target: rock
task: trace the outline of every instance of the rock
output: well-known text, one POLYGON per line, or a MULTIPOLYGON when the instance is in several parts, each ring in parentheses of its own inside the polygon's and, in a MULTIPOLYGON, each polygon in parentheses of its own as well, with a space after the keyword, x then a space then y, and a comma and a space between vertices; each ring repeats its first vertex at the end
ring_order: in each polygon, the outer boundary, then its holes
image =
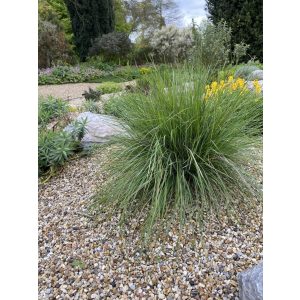
POLYGON ((248 80, 263 80, 263 70, 257 70, 253 71, 248 77, 248 80))
POLYGON ((243 66, 237 69, 234 75, 235 78, 242 77, 240 78, 248 79, 248 76, 253 72, 257 70, 259 70, 259 68, 255 66, 251 65, 246 65, 244 66, 243 66))
POLYGON ((131 283, 129 283, 129 288, 132 290, 136 289, 135 288, 135 284, 131 283))
MULTIPOLYGON (((76 120, 81 121, 87 118, 87 126, 86 124, 87 131, 82 140, 83 147, 87 147, 92 144, 99 143, 104 143, 110 141, 112 137, 121 134, 126 134, 126 130, 124 125, 119 120, 112 116, 97 114, 89 112, 80 113, 76 120)), ((73 128, 73 124, 69 124, 63 131, 71 132, 73 128)))
POLYGON ((242 300, 262 300, 263 298, 263 264, 262 262, 257 265, 245 271, 240 273, 237 275, 239 286, 239 299, 242 300))

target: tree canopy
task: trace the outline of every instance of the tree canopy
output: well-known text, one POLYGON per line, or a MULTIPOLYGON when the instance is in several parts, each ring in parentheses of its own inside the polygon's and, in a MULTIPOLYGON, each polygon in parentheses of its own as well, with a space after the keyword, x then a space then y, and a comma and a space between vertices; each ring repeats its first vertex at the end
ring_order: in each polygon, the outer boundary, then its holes
POLYGON ((73 32, 74 34, 76 48, 79 55, 80 59, 84 61, 88 55, 88 51, 91 46, 94 39, 102 35, 113 31, 115 26, 115 17, 113 5, 113 0, 65 0, 71 19, 73 32))
POLYGON ((209 14, 209 19, 215 24, 224 19, 232 30, 232 45, 242 42, 250 45, 248 52, 251 57, 255 57, 262 61, 263 59, 263 0, 230 0, 232 1, 224 0, 206 0, 206 8, 209 14))

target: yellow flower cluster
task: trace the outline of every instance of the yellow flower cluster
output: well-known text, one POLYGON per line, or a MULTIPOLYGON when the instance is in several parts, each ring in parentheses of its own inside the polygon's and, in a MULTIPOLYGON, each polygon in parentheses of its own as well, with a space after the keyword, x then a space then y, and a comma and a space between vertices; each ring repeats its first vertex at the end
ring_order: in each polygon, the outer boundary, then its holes
MULTIPOLYGON (((215 81, 211 83, 212 84, 206 86, 205 99, 207 99, 213 95, 215 95, 219 93, 223 93, 225 91, 230 91, 230 92, 239 90, 242 92, 246 92, 248 91, 247 87, 246 82, 244 79, 240 78, 234 79, 234 77, 230 75, 226 81, 222 80, 219 82, 215 81)), ((261 87, 258 81, 256 79, 253 83, 255 88, 256 93, 260 93, 261 91, 261 87)))
POLYGON ((258 80, 254 80, 253 83, 255 90, 257 94, 260 94, 262 89, 260 84, 259 84, 258 80))
POLYGON ((151 68, 143 67, 139 69, 140 73, 143 75, 148 74, 152 72, 152 69, 151 68))

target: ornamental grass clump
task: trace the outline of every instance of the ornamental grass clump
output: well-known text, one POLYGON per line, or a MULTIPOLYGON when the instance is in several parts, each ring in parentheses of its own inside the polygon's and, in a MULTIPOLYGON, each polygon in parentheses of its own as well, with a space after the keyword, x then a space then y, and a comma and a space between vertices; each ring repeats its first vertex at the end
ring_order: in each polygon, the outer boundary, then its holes
POLYGON ((112 159, 107 166, 110 180, 95 197, 96 203, 102 209, 109 205, 121 211, 122 220, 128 220, 132 217, 142 216, 145 231, 150 233, 157 221, 169 216, 178 216, 182 222, 189 216, 196 216, 200 222, 208 212, 230 211, 236 209, 240 200, 250 203, 248 196, 255 194, 256 190, 251 177, 247 172, 247 166, 251 159, 251 151, 259 142, 256 135, 260 128, 250 126, 260 113, 257 102, 252 100, 257 96, 253 93, 242 93, 238 90, 212 94, 209 99, 205 99, 207 85, 209 81, 209 73, 205 70, 186 69, 175 73, 166 89, 164 73, 156 72, 148 75, 153 88, 148 96, 143 94, 129 94, 118 103, 122 119, 126 124, 128 135, 116 137, 112 153, 112 159), (188 89, 185 83, 190 83, 188 89))

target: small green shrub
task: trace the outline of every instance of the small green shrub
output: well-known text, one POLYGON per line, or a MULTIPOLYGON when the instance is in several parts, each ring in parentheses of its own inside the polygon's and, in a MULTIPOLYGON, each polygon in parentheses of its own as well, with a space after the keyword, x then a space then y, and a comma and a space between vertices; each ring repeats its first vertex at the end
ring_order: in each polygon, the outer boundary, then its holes
POLYGON ((63 165, 75 151, 77 147, 77 144, 69 133, 60 131, 61 132, 47 131, 43 131, 39 133, 38 148, 38 157, 39 173, 40 175, 44 173, 50 169, 54 170, 56 168, 63 165))
POLYGON ((129 66, 125 66, 125 67, 120 68, 116 70, 113 73, 114 76, 119 78, 123 80, 121 81, 128 81, 136 79, 140 77, 141 75, 138 67, 129 66))
POLYGON ((51 121, 57 118, 59 118, 63 116, 69 112, 69 106, 67 102, 60 99, 55 98, 51 96, 47 97, 49 98, 43 99, 44 98, 39 99, 38 110, 38 121, 39 125, 45 125, 49 123, 51 121))
POLYGON ((150 233, 155 223, 168 215, 177 216, 184 221, 188 216, 196 217, 199 221, 203 220, 207 213, 223 211, 234 212, 237 208, 239 202, 250 203, 250 199, 256 191, 251 175, 248 171, 248 164, 251 160, 251 149, 260 143, 258 138, 259 126, 255 124, 261 109, 254 93, 241 93, 241 90, 226 91, 216 94, 205 100, 205 88, 208 83, 209 75, 205 69, 179 69, 174 72, 168 88, 166 90, 164 74, 159 72, 153 72, 150 79, 153 89, 149 95, 139 94, 128 94, 125 99, 115 102, 119 115, 128 127, 128 135, 115 137, 115 146, 111 153, 111 159, 107 167, 110 180, 95 198, 95 205, 109 205, 120 210, 123 221, 137 216, 143 217, 145 230, 150 233), (182 88, 185 82, 193 83, 190 88, 182 88))
POLYGON ((84 92, 82 95, 84 96, 85 100, 92 101, 99 101, 102 94, 103 93, 99 90, 97 90, 91 89, 89 86, 89 90, 84 92))
POLYGON ((102 94, 106 94, 115 93, 122 91, 122 88, 120 84, 113 82, 103 82, 105 83, 101 83, 96 89, 102 93, 102 94))
POLYGON ((117 66, 114 62, 104 62, 103 58, 100 56, 94 56, 89 58, 88 58, 86 62, 81 65, 83 65, 88 67, 93 68, 99 69, 103 71, 107 71, 110 72, 115 70, 117 66))
POLYGON ((39 175, 42 175, 49 171, 53 172, 58 168, 64 165, 67 160, 76 152, 81 150, 80 142, 84 135, 86 131, 86 120, 80 121, 82 122, 76 121, 73 124, 73 128, 71 132, 60 131, 42 130, 39 131, 38 144, 38 159, 39 175))

